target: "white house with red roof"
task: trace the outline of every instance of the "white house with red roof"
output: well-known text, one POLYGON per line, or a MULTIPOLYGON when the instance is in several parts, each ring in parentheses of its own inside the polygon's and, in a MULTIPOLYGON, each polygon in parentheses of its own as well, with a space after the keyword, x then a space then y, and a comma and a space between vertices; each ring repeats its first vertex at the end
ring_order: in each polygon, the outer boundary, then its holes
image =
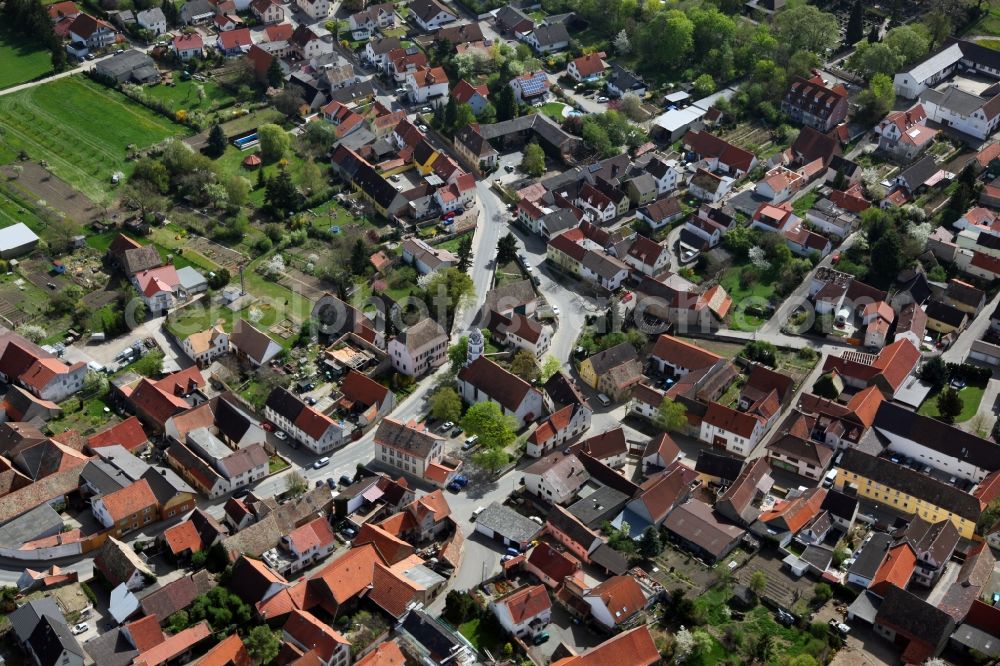
POLYGON ((579 193, 573 203, 583 211, 585 216, 598 223, 608 223, 618 215, 618 209, 614 201, 606 194, 589 183, 585 183, 580 189, 579 193))
MULTIPOLYGON (((295 609, 291 613, 282 630, 282 638, 284 642, 294 647, 290 654, 300 653, 314 655, 316 660, 308 663, 318 663, 324 666, 348 666, 352 661, 349 641, 342 635, 308 611, 295 609)), ((304 661, 308 658, 304 656, 297 661, 304 661)))
POLYGON ((927 127, 927 115, 922 105, 918 103, 909 109, 891 112, 875 127, 874 132, 879 136, 878 148, 901 160, 911 161, 917 157, 933 140, 939 134, 937 130, 927 127))
POLYGON ((578 82, 583 82, 594 81, 600 78, 608 66, 604 60, 606 54, 603 52, 597 52, 584 55, 573 60, 567 65, 567 75, 574 80, 578 82))
POLYGON ((550 622, 552 607, 546 588, 542 585, 535 585, 522 587, 499 599, 490 602, 490 608, 501 625, 508 632, 518 637, 531 637, 541 633, 550 622))
POLYGON ((80 13, 70 25, 68 31, 70 42, 86 44, 87 49, 98 49, 111 45, 117 40, 118 32, 107 22, 84 13, 80 13))
MULTIPOLYGON (((273 24, 283 22, 285 17, 283 6, 279 0, 253 0, 250 6, 252 12, 263 24, 273 24)), ((289 37, 292 29, 291 26, 289 26, 289 37)))
POLYGON ((333 100, 319 109, 323 118, 334 126, 334 132, 337 138, 341 139, 358 130, 365 126, 364 117, 357 113, 347 106, 336 100, 333 100))
POLYGON ((175 306, 178 300, 182 299, 180 280, 173 264, 160 267, 140 272, 132 276, 131 281, 143 299, 152 315, 158 314, 175 306))
POLYGON ((272 391, 266 402, 264 412, 265 418, 313 452, 319 454, 324 454, 342 446, 346 442, 347 428, 345 423, 335 421, 329 417, 313 409, 285 389, 278 387, 272 391))
POLYGON ((623 257, 624 262, 645 275, 652 277, 658 275, 668 269, 670 264, 670 255, 667 247, 641 235, 636 235, 636 238, 623 257))
MULTIPOLYGON (((541 394, 527 382, 488 359, 480 356, 460 369, 457 378, 459 392, 465 402, 471 405, 486 401, 491 401, 499 405, 504 413, 513 417, 518 429, 542 416, 544 407, 541 394)), ((474 336, 479 331, 473 331, 474 336)))
POLYGON ((705 168, 710 171, 722 173, 738 179, 750 171, 757 163, 756 157, 750 152, 731 144, 724 140, 706 131, 690 131, 683 137, 683 146, 700 161, 705 163, 705 168))
POLYGON ((747 456, 761 440, 766 428, 766 421, 758 415, 744 412, 713 402, 709 404, 701 423, 700 438, 703 441, 742 457, 747 456))
POLYGON ((632 575, 620 575, 611 577, 599 585, 584 592, 582 600, 590 606, 591 617, 606 629, 611 630, 627 622, 646 607, 647 599, 642 587, 632 575))
POLYGON ((587 404, 569 404, 556 411, 545 420, 530 434, 526 444, 526 454, 531 457, 538 458, 574 440, 589 430, 593 413, 587 404))
POLYGON ((775 205, 763 203, 757 209, 752 217, 751 228, 774 233, 784 233, 801 223, 801 219, 794 214, 791 205, 787 204, 775 205))
MULTIPOLYGON (((461 172, 454 182, 435 190, 434 199, 443 213, 447 213, 472 204, 475 194, 475 176, 471 174, 461 172)), ((442 161, 439 157, 435 164, 442 161)))
POLYGON ((330 13, 330 4, 329 0, 296 0, 297 7, 313 20, 317 20, 326 19, 330 13))
POLYGON ((74 1, 67 0, 48 5, 46 9, 53 23, 57 23, 65 18, 74 19, 81 14, 81 11, 74 1))
POLYGON ((458 104, 468 104, 474 113, 478 116, 483 110, 488 101, 489 92, 487 85, 482 85, 474 86, 463 79, 455 87, 451 92, 451 96, 455 99, 458 104))
POLYGON ((203 57, 204 42, 202 36, 198 33, 193 32, 188 34, 181 34, 174 37, 172 45, 174 52, 183 62, 195 57, 203 57))
POLYGON ((414 71, 406 73, 405 85, 411 102, 418 103, 426 103, 430 101, 436 103, 446 103, 449 92, 449 81, 447 75, 442 67, 419 67, 414 71))
POLYGON ((264 552, 262 556, 265 562, 279 573, 285 576, 299 571, 328 557, 333 551, 337 544, 330 524, 326 517, 320 516, 282 536, 279 546, 281 550, 274 548, 264 552))
POLYGON ((780 203, 788 199, 806 184, 806 180, 802 175, 783 166, 779 165, 767 172, 764 178, 755 185, 755 193, 775 204, 780 203))
POLYGON ((219 33, 216 43, 217 48, 224 54, 228 56, 237 56, 242 55, 248 51, 253 44, 250 31, 246 27, 219 33))

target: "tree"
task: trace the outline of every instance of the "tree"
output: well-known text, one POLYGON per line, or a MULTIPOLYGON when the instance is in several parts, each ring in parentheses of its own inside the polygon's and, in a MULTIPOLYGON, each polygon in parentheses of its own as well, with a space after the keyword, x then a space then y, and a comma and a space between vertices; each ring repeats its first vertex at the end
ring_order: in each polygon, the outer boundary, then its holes
POLYGON ((941 387, 949 380, 950 372, 944 360, 939 356, 934 356, 925 363, 921 369, 920 374, 921 379, 922 379, 933 387, 941 387))
POLYGON ((472 234, 467 234, 461 237, 457 250, 457 255, 459 260, 457 266, 459 271, 466 272, 469 268, 472 256, 472 234))
POLYGON ((208 278, 208 286, 212 289, 219 289, 225 287, 231 279, 231 275, 228 269, 224 268, 220 268, 219 270, 215 271, 213 275, 208 278))
POLYGON ((328 186, 328 182, 321 171, 317 163, 312 160, 307 160, 301 164, 297 171, 297 180, 299 185, 306 194, 313 194, 324 191, 328 186))
POLYGON ((654 420, 659 427, 665 430, 673 432, 681 432, 685 430, 688 424, 686 407, 681 403, 676 402, 668 397, 665 397, 659 406, 654 420))
POLYGON ((472 595, 467 592, 460 592, 456 590, 452 590, 447 593, 445 601, 445 607, 442 615, 455 627, 477 618, 480 613, 480 609, 472 595))
POLYGON ((468 351, 468 336, 461 336, 457 342, 448 349, 448 354, 452 370, 456 372, 464 365, 467 359, 468 351))
POLYGON ((560 371, 562 364, 559 360, 552 356, 546 356, 539 371, 539 381, 543 383, 548 381, 555 374, 560 371))
POLYGON ((497 96, 495 104, 496 106, 496 117, 498 121, 503 121, 512 119, 518 117, 518 104, 512 88, 508 85, 503 85, 497 96))
POLYGON ((686 62, 694 47, 694 24, 681 10, 672 9, 658 12, 639 29, 638 36, 639 53, 643 56, 646 66, 650 69, 670 70, 679 67, 686 62), (669 44, 670 48, 664 48, 664 44, 669 44))
POLYGON ((195 624, 203 620, 207 621, 213 630, 220 633, 232 633, 239 627, 247 626, 252 619, 250 607, 226 587, 220 585, 195 598, 188 612, 190 623, 195 624))
POLYGON ((904 66, 918 60, 926 55, 930 48, 930 37, 922 26, 904 25, 892 29, 885 36, 884 43, 896 52, 904 66))
POLYGON ((747 586, 749 590, 755 594, 755 596, 760 597, 766 589, 767 579, 763 571, 759 570, 754 571, 749 580, 747 586))
POLYGON ((823 583, 819 583, 814 587, 813 598, 817 605, 821 605, 824 604, 832 598, 833 592, 829 584, 823 583))
POLYGON ((235 174, 225 178, 221 184, 225 192, 228 205, 233 208, 238 208, 243 206, 246 202, 249 196, 251 188, 250 182, 242 176, 235 174))
POLYGON ((839 396, 840 392, 837 387, 832 375, 828 373, 820 376, 814 384, 812 391, 815 395, 829 399, 834 400, 839 396))
POLYGON ((206 154, 214 158, 220 157, 226 150, 228 143, 225 133, 220 124, 216 123, 212 127, 209 134, 206 146, 206 154))
POLYGON ((273 661, 277 657, 281 644, 277 636, 277 633, 265 625, 258 625, 249 631, 243 639, 243 641, 250 655, 257 664, 267 664, 273 661))
POLYGON ((647 559, 651 559, 659 555, 663 548, 658 529, 655 526, 651 525, 646 527, 641 536, 638 546, 638 550, 641 555, 647 559))
POLYGON ((273 56, 266 72, 266 79, 270 88, 279 88, 283 86, 284 82, 284 75, 279 58, 273 56))
POLYGON ((716 91, 716 83, 712 76, 706 73, 698 77, 693 83, 693 91, 697 97, 705 97, 716 91))
POLYGON ((510 368, 510 372, 530 383, 538 378, 539 370, 537 360, 535 356, 529 351, 521 349, 515 354, 512 360, 510 368))
POLYGON ((615 38, 613 44, 617 53, 621 55, 628 55, 631 51, 631 43, 625 29, 621 29, 615 38))
POLYGON ((275 108, 286 116, 290 117, 297 115, 305 104, 305 100, 302 94, 302 89, 298 86, 292 86, 284 89, 278 95, 274 96, 272 102, 275 108))
POLYGON ((886 282, 892 282, 904 265, 904 257, 902 251, 902 241, 898 233, 893 229, 877 240, 870 248, 872 272, 886 282))
POLYGON ((265 203, 277 217, 282 217, 299 209, 300 201, 300 196, 286 168, 280 168, 276 176, 267 180, 265 188, 265 203))
POLYGON ((368 258, 369 254, 367 247, 362 239, 358 238, 352 248, 350 259, 350 264, 351 272, 356 276, 364 276, 367 271, 369 264, 368 258))
POLYGON ((461 422, 463 428, 471 434, 478 435, 480 443, 491 448, 503 448, 514 441, 516 423, 513 417, 504 414, 500 406, 491 401, 474 404, 467 411, 461 422))
POLYGON ((448 386, 443 386, 433 393, 429 399, 431 416, 437 420, 444 421, 458 422, 461 418, 462 402, 461 398, 455 389, 448 386))
POLYGON ((775 15, 776 36, 789 54, 802 50, 822 54, 833 48, 838 41, 839 27, 836 17, 832 14, 821 11, 813 5, 802 4, 785 10, 775 15))
POLYGON ((517 253, 517 242, 512 233, 509 232, 498 240, 496 263, 498 267, 514 261, 517 253))
POLYGON ((451 129, 450 133, 453 134, 471 124, 476 122, 476 117, 475 113, 470 105, 466 103, 462 103, 457 106, 454 125, 451 129))
POLYGON ((468 274, 453 267, 436 271, 427 283, 425 291, 425 301, 430 306, 439 309, 443 306, 445 315, 450 318, 458 308, 471 299, 475 297, 475 286, 468 274))
POLYGON ((964 402, 960 396, 958 391, 950 387, 943 390, 939 395, 936 401, 936 405, 939 415, 939 420, 949 424, 954 423, 956 417, 961 414, 964 407, 964 402))
POLYGON ((268 123, 261 125, 258 129, 258 138, 260 143, 262 160, 266 163, 271 163, 276 162, 283 158, 290 148, 290 141, 288 133, 278 125, 268 123))
POLYGON ((296 471, 292 471, 286 478, 286 493, 291 497, 297 497, 305 493, 308 489, 308 483, 302 475, 296 471))
POLYGON ((169 191, 170 183, 170 174, 166 166, 162 161, 148 157, 144 157, 137 161, 129 182, 144 181, 161 194, 165 194, 169 191))
POLYGON ((930 38, 929 48, 936 48, 946 38, 951 34, 953 27, 951 20, 948 14, 939 7, 924 16, 923 23, 926 28, 930 38))
POLYGON ((878 43, 871 44, 864 42, 857 46, 856 50, 848 59, 846 63, 847 67, 856 72, 865 79, 869 79, 876 74, 892 75, 900 66, 901 58, 888 44, 878 43))
POLYGON ((760 340, 755 340, 745 345, 740 355, 751 361, 761 363, 775 368, 777 361, 777 349, 773 344, 760 340))
POLYGON ((483 447, 480 451, 473 456, 473 461, 476 465, 493 473, 495 473, 509 462, 509 457, 507 453, 503 448, 497 447, 483 447))
POLYGON ((636 121, 641 120, 644 114, 642 107, 642 103, 640 98, 635 93, 629 92, 622 97, 619 106, 619 110, 627 116, 630 120, 636 121))
POLYGON ((532 141, 526 145, 519 168, 523 172, 536 178, 541 176, 545 171, 545 157, 543 149, 539 146, 537 142, 532 141))
POLYGON ((864 36, 864 25, 865 7, 861 0, 856 0, 852 8, 846 31, 845 40, 845 45, 852 45, 861 40, 864 36))
POLYGON ((454 96, 449 96, 449 97, 444 109, 444 114, 441 125, 439 128, 446 132, 451 132, 455 129, 455 125, 457 118, 457 109, 458 103, 454 96))

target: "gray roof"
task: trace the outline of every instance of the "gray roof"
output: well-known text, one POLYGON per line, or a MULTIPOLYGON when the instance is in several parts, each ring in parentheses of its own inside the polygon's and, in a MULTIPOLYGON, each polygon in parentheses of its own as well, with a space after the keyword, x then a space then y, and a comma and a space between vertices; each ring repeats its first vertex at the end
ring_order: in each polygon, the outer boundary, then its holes
POLYGON ((65 623, 63 615, 52 597, 46 597, 27 602, 8 615, 9 619, 18 639, 22 643, 28 639, 43 616, 47 615, 58 621, 65 623))
POLYGON ((6 251, 15 249, 27 244, 38 241, 38 236, 24 223, 19 222, 12 225, 0 229, 0 251, 6 251))
POLYGON ((441 338, 447 343, 447 336, 444 330, 438 322, 429 317, 409 327, 397 336, 397 340, 403 344, 408 350, 417 350, 435 339, 441 338))
POLYGON ((602 375, 614 368, 631 361, 637 361, 638 357, 634 347, 629 343, 625 342, 597 353, 590 357, 591 364, 596 375, 602 375))
MULTIPOLYGON (((146 54, 134 49, 130 49, 124 53, 115 55, 98 63, 96 68, 99 74, 117 77, 132 72, 139 67, 148 66, 153 66, 155 69, 155 64, 151 57, 146 54)), ((153 11, 162 12, 158 7, 153 11)))
POLYGON ((1000 656, 1000 639, 981 629, 970 624, 965 623, 959 626, 951 635, 951 640, 956 643, 965 647, 994 658, 1000 656))
POLYGON ((630 499, 628 495, 608 486, 603 486, 569 506, 567 510, 580 521, 589 527, 597 529, 603 522, 616 516, 630 499))
POLYGON ((101 460, 90 460, 82 469, 80 475, 81 481, 85 482, 101 495, 110 493, 132 484, 133 480, 113 466, 101 460))
POLYGON ((511 134, 532 130, 542 139, 561 150, 566 150, 579 143, 580 139, 566 132, 557 124, 545 115, 536 113, 492 124, 481 125, 479 132, 485 139, 491 140, 511 134))
POLYGON ((908 72, 914 78, 916 82, 921 83, 941 71, 955 64, 963 58, 962 50, 958 45, 953 43, 936 52, 911 68, 908 72))
POLYGON ((385 417, 379 424, 375 432, 375 440, 379 443, 397 450, 403 450, 422 460, 426 460, 435 446, 444 442, 443 438, 425 429, 418 429, 401 422, 385 417))
POLYGON ((96 454, 101 460, 119 470, 132 481, 136 481, 141 478, 149 470, 149 465, 137 457, 132 454, 122 446, 117 444, 105 447, 100 447, 96 450, 96 454))
POLYGON ((871 580, 880 566, 892 542, 892 538, 887 533, 874 533, 862 546, 858 551, 854 562, 847 573, 871 580))
POLYGON ((496 534, 518 543, 525 543, 529 541, 540 531, 541 527, 527 517, 520 514, 508 507, 502 505, 497 502, 493 502, 482 512, 476 520, 477 529, 481 527, 492 530, 496 534))
POLYGON ((38 506, 29 510, 0 527, 0 547, 7 548, 19 548, 26 542, 40 538, 57 534, 62 531, 63 525, 62 517, 47 503, 43 503, 38 506))
POLYGON ((207 285, 207 281, 204 275, 190 266, 186 266, 176 270, 182 289, 189 290, 202 285, 207 285))
POLYGON ((36 658, 36 662, 41 666, 55 666, 66 662, 61 658, 64 652, 78 655, 82 660, 84 656, 83 650, 76 638, 71 634, 67 621, 63 618, 54 618, 46 614, 41 619, 27 641, 36 658))
POLYGON ((150 9, 140 11, 136 13, 136 17, 137 21, 144 22, 148 24, 160 22, 166 20, 162 9, 158 7, 155 7, 150 9))
POLYGON ((115 627, 86 642, 85 649, 87 653, 95 663, 101 666, 129 666, 139 654, 127 637, 123 627, 115 627))
POLYGON ((569 41, 569 34, 565 25, 561 23, 555 24, 546 24, 536 27, 533 33, 536 40, 540 46, 548 46, 569 41))
POLYGON ((939 169, 933 157, 927 156, 912 165, 903 172, 897 176, 897 180, 902 180, 910 190, 915 190, 934 175, 939 169))
POLYGON ((1000 445, 934 419, 922 415, 889 402, 883 402, 879 407, 872 426, 884 433, 889 433, 915 442, 923 446, 963 461, 990 472, 1000 469, 1000 445))

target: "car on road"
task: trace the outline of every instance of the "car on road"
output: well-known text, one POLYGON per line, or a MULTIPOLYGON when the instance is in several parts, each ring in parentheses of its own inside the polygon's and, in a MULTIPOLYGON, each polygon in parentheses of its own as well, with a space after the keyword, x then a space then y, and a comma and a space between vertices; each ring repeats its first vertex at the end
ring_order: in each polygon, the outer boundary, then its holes
POLYGON ((397 95, 403 95, 407 93, 407 90, 404 88, 398 88, 393 92, 397 95))
POLYGON ((607 407, 611 405, 611 401, 609 397, 602 393, 598 393, 597 399, 601 404, 602 406, 607 407))
POLYGON ((266 421, 262 421, 261 423, 260 421, 260 427, 264 430, 270 432, 274 432, 274 425, 266 421))
POLYGON ((506 550, 506 554, 513 556, 516 556, 521 554, 520 550, 516 548, 512 547, 508 547, 506 550))
POLYGON ((439 432, 444 432, 450 430, 455 424, 451 421, 447 421, 438 428, 439 432))
POLYGON ((280 430, 275 430, 274 434, 276 438, 283 441, 287 439, 287 434, 280 430))
POLYGON ((314 397, 310 396, 305 399, 305 401, 309 406, 313 406, 317 404, 317 399, 314 397))
POLYGON ((552 311, 555 316, 559 316, 560 312, 559 306, 553 305, 552 304, 551 309, 552 311))
POLYGON ((543 525, 543 523, 542 519, 538 516, 530 516, 530 520, 534 522, 539 525, 543 525))
POLYGON ((331 490, 335 490, 337 486, 337 484, 333 477, 329 477, 325 480, 327 485, 331 490))
POLYGON ((460 485, 460 487, 464 487, 469 484, 469 479, 464 475, 458 475, 452 480, 456 483, 460 485))
POLYGON ((249 487, 242 487, 232 492, 231 498, 240 499, 250 494, 251 490, 249 487))
POLYGON ((515 169, 514 165, 510 164, 506 164, 504 167, 505 171, 509 173, 513 173, 515 169))
POLYGON ((348 539, 353 538, 357 533, 355 529, 351 527, 344 527, 340 529, 341 535, 348 539))
POLYGON ((313 469, 319 469, 324 467, 330 463, 330 458, 325 456, 313 462, 313 469))
POLYGON ((419 130, 426 133, 428 130, 427 126, 423 125, 424 124, 419 124, 418 127, 419 130))
POLYGON ((78 623, 72 627, 72 635, 79 635, 88 631, 89 627, 88 623, 78 623))
POLYGON ((421 114, 422 113, 432 113, 433 109, 429 106, 425 106, 420 109, 421 114))

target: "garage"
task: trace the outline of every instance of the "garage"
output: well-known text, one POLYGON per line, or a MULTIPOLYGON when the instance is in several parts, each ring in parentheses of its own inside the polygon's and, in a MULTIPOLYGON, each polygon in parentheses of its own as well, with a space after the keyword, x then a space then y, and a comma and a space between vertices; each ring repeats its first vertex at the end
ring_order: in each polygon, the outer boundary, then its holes
POLYGON ((497 503, 493 502, 482 511, 476 520, 476 532, 510 547, 524 549, 541 530, 541 526, 533 521, 510 508, 497 503))

